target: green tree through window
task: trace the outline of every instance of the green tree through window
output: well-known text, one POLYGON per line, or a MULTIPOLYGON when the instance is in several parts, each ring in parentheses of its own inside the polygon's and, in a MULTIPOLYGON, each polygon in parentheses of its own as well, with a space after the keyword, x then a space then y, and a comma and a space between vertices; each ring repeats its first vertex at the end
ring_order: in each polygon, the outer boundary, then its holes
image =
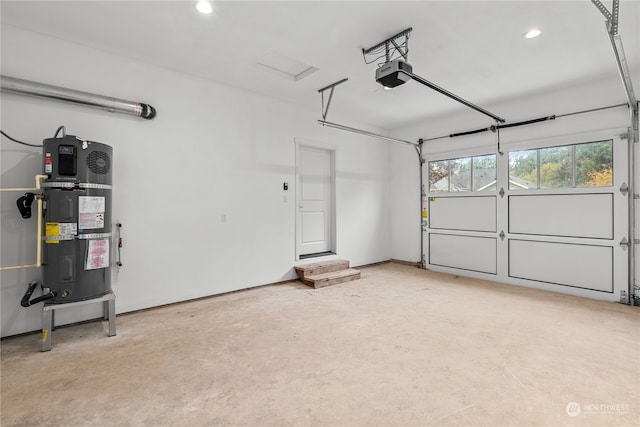
POLYGON ((613 154, 612 141, 602 141, 592 143, 580 144, 575 146, 576 160, 576 186, 578 187, 609 186, 613 185, 613 154))
POLYGON ((509 188, 515 190, 545 188, 561 188, 584 187, 613 186, 613 144, 610 140, 564 146, 552 147, 513 152, 509 152, 509 188))
POLYGON ((572 151, 570 146, 564 146, 560 147, 555 147, 540 149, 540 188, 565 188, 572 187, 572 151))
POLYGON ((513 190, 537 188, 538 153, 537 150, 529 150, 525 151, 509 152, 509 188, 513 190))

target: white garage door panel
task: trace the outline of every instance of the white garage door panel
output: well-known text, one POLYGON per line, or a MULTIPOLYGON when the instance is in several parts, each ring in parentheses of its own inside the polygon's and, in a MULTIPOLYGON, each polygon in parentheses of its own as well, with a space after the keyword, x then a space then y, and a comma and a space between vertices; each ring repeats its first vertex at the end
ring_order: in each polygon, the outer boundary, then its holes
POLYGON ((490 238, 452 235, 438 234, 429 234, 429 264, 474 271, 486 273, 496 274, 496 238, 490 238))
POLYGON ((608 239, 613 239, 613 194, 573 194, 571 195, 533 195, 509 196, 509 232, 513 234, 527 234, 608 239))
POLYGON ((430 198, 429 208, 430 226, 431 229, 448 229, 455 230, 496 232, 496 196, 484 197, 463 196, 461 197, 446 197, 430 198))
POLYGON ((613 292, 613 247, 575 244, 516 240, 511 239, 509 243, 509 277, 519 278, 606 292, 613 292))

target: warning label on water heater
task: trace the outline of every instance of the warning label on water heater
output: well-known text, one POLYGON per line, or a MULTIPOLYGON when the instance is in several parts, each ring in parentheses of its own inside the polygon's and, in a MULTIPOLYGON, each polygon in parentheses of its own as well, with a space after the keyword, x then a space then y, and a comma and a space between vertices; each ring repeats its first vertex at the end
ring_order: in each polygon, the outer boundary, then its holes
POLYGON ((48 244, 58 244, 60 240, 70 240, 74 239, 77 234, 77 223, 72 223, 46 222, 45 225, 45 242, 48 244))
POLYGON ((46 153, 45 156, 45 173, 48 174, 52 173, 52 158, 51 153, 46 153))
POLYGON ((79 218, 78 229, 97 229, 104 228, 105 204, 105 197, 95 196, 80 196, 78 201, 79 209, 79 218))
POLYGON ((109 267, 109 239, 99 239, 97 240, 89 240, 88 242, 85 263, 85 270, 90 270, 109 267))

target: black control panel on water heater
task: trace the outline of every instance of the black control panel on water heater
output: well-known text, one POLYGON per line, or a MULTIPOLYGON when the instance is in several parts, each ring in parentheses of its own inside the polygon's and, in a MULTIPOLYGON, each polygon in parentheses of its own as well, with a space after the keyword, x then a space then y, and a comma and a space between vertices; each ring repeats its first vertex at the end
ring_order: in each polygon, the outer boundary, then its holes
POLYGON ((76 147, 69 145, 60 145, 58 148, 58 172, 60 175, 71 176, 75 176, 77 172, 77 162, 76 147))

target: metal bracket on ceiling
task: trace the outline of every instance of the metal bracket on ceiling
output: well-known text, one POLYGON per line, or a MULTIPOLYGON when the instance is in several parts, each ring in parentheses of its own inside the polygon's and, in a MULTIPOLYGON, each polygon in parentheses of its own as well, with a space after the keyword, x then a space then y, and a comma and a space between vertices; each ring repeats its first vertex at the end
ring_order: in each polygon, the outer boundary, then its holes
POLYGON ((348 77, 338 81, 325 87, 318 90, 320 94, 321 92, 322 112, 323 121, 326 121, 326 119, 334 91, 334 88, 338 85, 348 81, 348 77), (324 92, 329 89, 330 89, 329 97, 325 108, 324 97, 324 92))
POLYGON ((318 124, 328 127, 338 129, 355 133, 387 141, 400 143, 412 145, 418 145, 414 142, 413 142, 397 138, 395 138, 356 128, 351 127, 343 125, 322 120, 318 120, 318 124))
POLYGON ((505 155, 504 154, 504 153, 501 149, 500 130, 500 123, 497 119, 496 122, 495 126, 492 126, 491 129, 496 133, 497 147, 497 153, 501 156, 505 155))
POLYGON ((398 52, 405 61, 408 61, 408 42, 410 34, 413 28, 411 27, 406 29, 367 49, 361 49, 364 57, 369 54, 376 54, 380 53, 380 49, 384 46, 385 58, 385 62, 390 62, 393 56, 392 51, 398 52), (399 44, 396 40, 402 37, 405 37, 405 41, 399 44))
POLYGON ((611 13, 604 4, 599 0, 591 0, 592 2, 605 17, 607 20, 607 28, 610 34, 614 35, 618 33, 618 27, 619 5, 619 0, 613 0, 612 11, 611 13))
MULTIPOLYGON (((408 59, 408 41, 412 28, 410 27, 383 41, 367 49, 363 49, 362 52, 365 59, 365 63, 369 64, 380 58, 385 57, 385 64, 393 60, 393 53, 398 52, 406 62, 408 59), (368 62, 365 55, 378 55, 375 59, 368 62), (405 40, 399 45, 395 40, 401 37, 405 37, 405 40), (384 47, 384 55, 381 54, 384 47), (391 47, 393 44, 393 50, 391 47)), ((460 103, 481 113, 491 117, 501 123, 505 123, 504 119, 464 99, 415 74, 410 70, 404 70, 402 74, 460 103)), ((409 79, 402 79, 404 83, 409 79)))
POLYGON ((335 86, 348 81, 348 77, 343 79, 318 90, 321 94, 322 102, 322 120, 318 120, 318 124, 329 127, 352 132, 371 137, 389 141, 413 145, 415 146, 419 144, 413 142, 391 137, 360 129, 326 121, 327 116, 333 93, 335 86), (330 92, 326 107, 324 103, 324 92, 330 89, 330 92))
POLYGON ((605 17, 607 20, 607 28, 611 36, 618 34, 619 12, 619 0, 613 0, 611 13, 604 4, 599 0, 591 0, 592 2, 605 17))
POLYGON ((619 0, 613 0, 611 13, 607 8, 600 0, 591 0, 592 2, 604 16, 606 19, 606 26, 610 39, 616 60, 617 66, 625 88, 630 109, 636 114, 638 110, 638 102, 633 89, 631 75, 622 44, 621 36, 618 34, 619 14, 619 0))
POLYGON ((422 147, 424 142, 421 138, 420 140, 419 138, 418 143, 415 147, 416 152, 418 156, 419 162, 421 166, 425 163, 425 159, 423 158, 422 151, 422 147))

